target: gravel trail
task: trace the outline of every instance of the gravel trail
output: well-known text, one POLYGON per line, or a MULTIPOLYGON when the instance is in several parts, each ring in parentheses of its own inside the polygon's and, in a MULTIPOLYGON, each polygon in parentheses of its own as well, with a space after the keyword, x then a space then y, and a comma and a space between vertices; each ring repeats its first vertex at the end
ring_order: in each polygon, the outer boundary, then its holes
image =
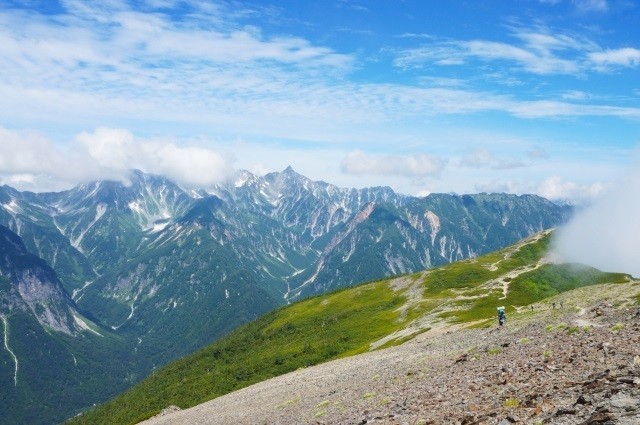
POLYGON ((584 288, 534 305, 534 309, 511 315, 508 325, 503 328, 462 329, 424 333, 403 345, 330 362, 280 376, 185 410, 173 411, 151 419, 144 424, 371 424, 508 424, 512 423, 595 424, 640 424, 640 311, 635 300, 640 290, 639 282, 584 288), (564 304, 563 308, 552 308, 552 301, 564 304))

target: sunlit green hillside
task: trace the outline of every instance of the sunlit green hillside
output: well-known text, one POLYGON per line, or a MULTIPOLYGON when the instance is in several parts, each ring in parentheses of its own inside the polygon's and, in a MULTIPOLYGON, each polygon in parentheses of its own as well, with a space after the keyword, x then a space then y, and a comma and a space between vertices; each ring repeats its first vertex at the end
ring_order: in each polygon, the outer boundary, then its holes
POLYGON ((608 282, 626 282, 629 276, 602 272, 587 267, 551 264, 544 258, 551 235, 544 233, 501 251, 475 259, 459 262, 424 272, 366 284, 305 300, 270 313, 238 329, 222 339, 197 352, 158 370, 138 385, 106 404, 75 419, 73 423, 135 423, 154 415, 171 404, 186 408, 274 376, 329 360, 405 342, 420 333, 455 324, 461 326, 493 326, 495 306, 504 305, 509 313, 547 297, 582 286, 608 282))

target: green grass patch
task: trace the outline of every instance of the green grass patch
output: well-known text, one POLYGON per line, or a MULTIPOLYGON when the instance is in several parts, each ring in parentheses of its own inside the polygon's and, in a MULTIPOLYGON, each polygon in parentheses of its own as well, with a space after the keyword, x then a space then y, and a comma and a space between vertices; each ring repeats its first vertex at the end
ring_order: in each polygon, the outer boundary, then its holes
POLYGON ((520 402, 517 398, 508 398, 503 404, 504 407, 507 408, 515 408, 519 406, 520 402))
POLYGON ((624 328, 624 324, 620 323, 616 323, 615 325, 610 328, 611 332, 616 333, 623 329, 624 328))
POLYGON ((509 303, 520 306, 530 304, 566 291, 581 287, 605 283, 621 283, 626 281, 626 275, 615 273, 606 273, 590 267, 574 264, 547 264, 533 271, 522 274, 516 278, 510 283, 508 297, 509 303))
MULTIPOLYGON (((455 323, 477 322, 475 326, 482 327, 497 324, 496 306, 506 305, 508 317, 515 312, 514 306, 522 306, 577 287, 607 282, 627 281, 627 275, 603 273, 591 268, 566 265, 546 265, 511 280, 507 299, 502 299, 501 287, 489 291, 481 285, 517 267, 534 264, 544 253, 549 243, 549 236, 539 242, 524 245, 516 252, 505 250, 475 260, 456 263, 431 270, 427 275, 420 273, 406 277, 414 280, 419 279, 425 298, 401 314, 398 310, 406 301, 405 290, 396 292, 390 289, 387 280, 375 282, 308 299, 272 312, 244 326, 205 348, 157 371, 133 388, 111 401, 73 420, 73 424, 132 424, 148 418, 171 404, 186 408, 275 376, 330 360, 368 351, 371 343, 404 328, 415 319, 434 309, 453 310, 440 312, 439 317, 455 323), (485 266, 497 263, 498 270, 492 271, 485 266), (455 300, 458 295, 477 298, 455 300)), ((402 343, 429 329, 424 329, 388 342, 384 347, 402 343)), ((318 406, 316 414, 324 415, 330 406, 318 406)), ((502 351, 496 347, 486 351, 490 355, 497 355, 502 351)), ((559 325, 548 330, 567 328, 559 325)))
POLYGON ((186 408, 272 377, 329 360, 368 351, 370 343, 399 329, 418 312, 409 313, 401 322, 397 310, 407 300, 402 294, 393 292, 385 280, 306 300, 270 313, 238 329, 222 339, 199 351, 157 371, 133 388, 111 401, 73 420, 76 424, 105 424, 109 423, 132 424, 148 418, 170 405, 186 408))
POLYGON ((301 399, 299 396, 292 399, 287 400, 284 402, 276 406, 276 408, 285 408, 299 405, 301 401, 301 399))
POLYGON ((386 342, 386 343, 379 347, 379 349, 389 348, 388 347, 400 345, 416 337, 416 336, 426 332, 430 330, 432 328, 428 327, 427 328, 421 329, 412 333, 408 335, 391 340, 386 342))
POLYGON ((423 282, 425 289, 425 293, 429 295, 436 295, 452 289, 472 288, 481 284, 492 278, 496 274, 477 263, 461 262, 448 265, 431 271, 426 277, 423 282))

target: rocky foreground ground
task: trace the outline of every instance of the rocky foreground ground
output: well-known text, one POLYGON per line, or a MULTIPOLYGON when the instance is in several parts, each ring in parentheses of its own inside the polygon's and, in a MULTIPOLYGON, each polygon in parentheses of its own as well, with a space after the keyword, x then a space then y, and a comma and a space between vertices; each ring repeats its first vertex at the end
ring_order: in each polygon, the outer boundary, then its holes
POLYGON ((636 305, 640 282, 594 287, 571 292, 511 314, 505 327, 428 332, 401 346, 340 360, 301 370, 263 382, 186 410, 169 409, 162 415, 146 422, 150 424, 497 424, 640 424, 640 308, 636 305))

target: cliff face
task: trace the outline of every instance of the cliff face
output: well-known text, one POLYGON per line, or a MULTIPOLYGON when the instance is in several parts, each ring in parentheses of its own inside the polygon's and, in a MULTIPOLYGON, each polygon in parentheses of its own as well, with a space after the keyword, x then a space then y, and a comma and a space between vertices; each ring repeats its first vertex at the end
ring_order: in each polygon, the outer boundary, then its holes
POLYGON ((461 330, 454 326, 424 333, 404 345, 345 359, 298 371, 246 388, 184 411, 170 412, 150 420, 147 424, 226 423, 250 424, 266 422, 284 424, 312 423, 385 424, 508 424, 512 423, 593 424, 640 424, 640 309, 637 304, 640 282, 629 282, 624 284, 595 286, 572 291, 511 314, 505 327, 461 330))
POLYGON ((79 316, 72 301, 61 285, 54 271, 43 260, 28 252, 21 238, 16 234, 4 226, 0 225, 0 276, 4 276, 9 282, 5 284, 0 292, 0 313, 9 314, 14 310, 31 312, 43 326, 71 335, 77 334, 80 329, 74 320, 74 315, 79 316))

